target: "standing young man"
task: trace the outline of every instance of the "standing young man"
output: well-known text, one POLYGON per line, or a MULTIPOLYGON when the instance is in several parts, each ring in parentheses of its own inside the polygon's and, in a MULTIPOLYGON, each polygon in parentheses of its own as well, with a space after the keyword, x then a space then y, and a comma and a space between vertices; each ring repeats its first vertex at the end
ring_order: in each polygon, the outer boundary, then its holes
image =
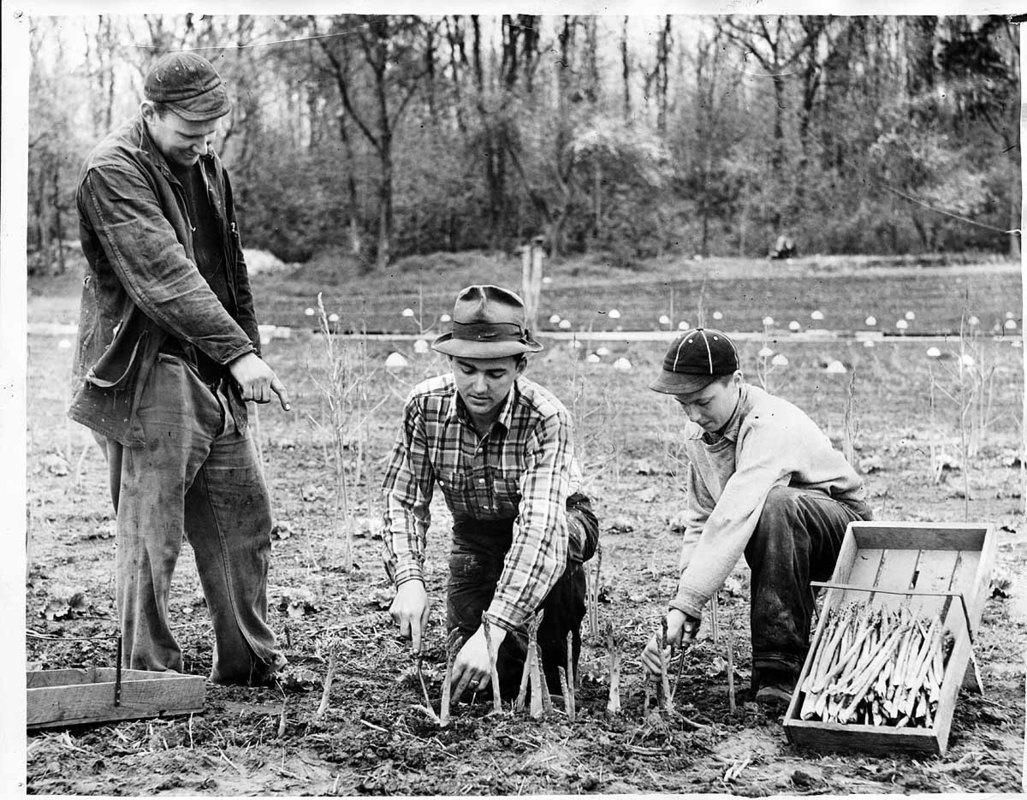
POLYGON ((87 261, 75 369, 77 387, 68 415, 93 430, 107 455, 112 498, 117 514, 116 595, 125 668, 183 671, 183 654, 171 631, 168 610, 170 584, 184 536, 192 545, 215 636, 211 679, 218 683, 266 684, 285 663, 265 618, 271 523, 269 498, 247 422, 246 400, 265 404, 276 394, 284 410, 290 409, 286 389, 260 356, 259 337, 228 176, 210 145, 231 105, 223 81, 208 60, 188 51, 162 56, 146 76, 139 116, 101 142, 84 162, 77 195, 81 241, 87 261))
POLYGON ((523 302, 515 293, 493 285, 474 285, 461 291, 454 306, 452 331, 439 336, 432 348, 449 357, 453 373, 428 380, 415 387, 405 406, 403 422, 383 484, 385 497, 384 534, 386 568, 397 589, 389 612, 419 653, 430 606, 423 569, 434 486, 439 486, 454 520, 447 589, 447 630, 457 630, 463 643, 453 663, 454 696, 489 685, 490 660, 482 625, 482 613, 488 618, 503 697, 516 694, 526 651, 526 622, 539 608, 545 612, 538 637, 549 690, 559 692, 558 667, 567 665, 566 636, 572 632, 574 665, 580 649, 580 624, 586 610, 583 562, 595 553, 599 526, 588 499, 577 491, 578 473, 573 454, 570 417, 559 399, 523 376, 528 354, 542 350, 526 328, 523 302))
MULTIPOLYGON (((686 416, 686 448, 688 469, 685 542, 681 552, 679 585, 667 616, 668 645, 679 645, 695 637, 704 607, 743 555, 751 571, 750 621, 753 657, 753 685, 757 702, 772 707, 788 703, 807 651, 814 598, 809 581, 829 579, 848 523, 872 518, 861 479, 810 418, 794 405, 742 380, 735 344, 721 331, 698 328, 679 335, 668 350, 652 390, 672 395, 686 416)), ((654 636, 644 650, 642 659, 649 672, 659 673, 660 647, 654 636)))

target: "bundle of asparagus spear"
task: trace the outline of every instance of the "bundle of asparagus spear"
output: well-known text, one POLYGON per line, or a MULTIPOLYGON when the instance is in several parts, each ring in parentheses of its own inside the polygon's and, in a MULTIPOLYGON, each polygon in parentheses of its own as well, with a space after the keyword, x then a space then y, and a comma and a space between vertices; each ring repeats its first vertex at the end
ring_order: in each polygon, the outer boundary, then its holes
POLYGON ((832 610, 825 622, 825 628, 814 652, 808 674, 801 687, 803 697, 799 713, 802 720, 889 726, 932 727, 949 647, 940 615, 926 621, 913 615, 904 607, 898 610, 872 609, 866 605, 852 603, 841 610, 832 610))

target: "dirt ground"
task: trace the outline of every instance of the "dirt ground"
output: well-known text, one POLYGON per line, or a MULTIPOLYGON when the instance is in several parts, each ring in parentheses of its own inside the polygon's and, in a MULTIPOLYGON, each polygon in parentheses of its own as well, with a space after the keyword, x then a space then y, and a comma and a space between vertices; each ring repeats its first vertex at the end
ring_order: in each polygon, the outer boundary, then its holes
MULTIPOLYGON (((557 384, 582 421, 579 436, 603 530, 597 618, 625 637, 621 714, 608 715, 609 655, 606 642, 586 624, 575 720, 570 722, 560 703, 541 721, 507 710, 497 714, 481 699, 455 706, 451 726, 441 730, 425 715, 409 651, 387 616, 391 593, 381 567, 376 505, 368 509, 368 480, 354 483, 355 568, 344 568, 342 539, 332 526, 333 472, 323 430, 324 408, 316 386, 318 337, 298 335, 268 345, 267 356, 294 392, 294 414, 262 407, 259 432, 277 517, 270 593, 271 622, 292 665, 286 690, 207 687, 204 711, 194 715, 30 733, 26 738, 26 788, 29 793, 117 795, 379 795, 721 793, 734 795, 910 793, 1013 793, 1023 791, 1025 664, 1027 597, 1022 580, 1027 554, 1015 415, 1023 378, 1011 353, 995 396, 1007 422, 991 426, 973 463, 969 520, 991 523, 998 537, 998 556, 976 646, 985 693, 961 692, 944 757, 804 751, 788 743, 780 719, 764 713, 749 696, 748 571, 739 565, 720 597, 718 642, 706 621, 696 645, 684 654, 674 701, 678 714, 643 720, 643 682, 638 656, 673 591, 679 537, 680 483, 665 407, 611 370, 575 373, 556 351, 530 369, 542 383, 557 384), (325 713, 317 715, 330 654, 338 664, 325 713), (735 709, 731 711, 726 655, 733 646, 735 709)), ((59 333, 29 335, 26 660, 29 669, 114 665, 113 532, 103 459, 85 431, 64 419, 69 336, 59 333)), ((854 347, 845 361, 862 358, 866 384, 857 453, 879 519, 957 522, 967 518, 961 469, 954 459, 934 473, 932 429, 920 404, 927 391, 927 369, 901 379, 920 383, 916 403, 884 382, 900 352, 877 351, 877 373, 854 347)), ((210 667, 210 624, 187 547, 175 577, 170 609, 189 673, 206 675, 210 667)), ((792 353, 795 382, 776 378, 780 389, 807 407, 834 437, 841 428, 845 387, 826 387, 816 365, 823 352, 792 353)), ((373 386, 385 403, 369 428, 369 486, 378 484, 404 391, 416 376, 400 379, 380 373, 373 386)), ((435 611, 424 668, 436 711, 439 707, 444 660, 439 610, 435 611)), ((436 513, 428 582, 438 610, 443 598, 445 513, 436 513)), ((629 353, 639 370, 652 367, 640 350, 629 353)), ((957 441, 950 429, 944 443, 951 451, 957 441)))

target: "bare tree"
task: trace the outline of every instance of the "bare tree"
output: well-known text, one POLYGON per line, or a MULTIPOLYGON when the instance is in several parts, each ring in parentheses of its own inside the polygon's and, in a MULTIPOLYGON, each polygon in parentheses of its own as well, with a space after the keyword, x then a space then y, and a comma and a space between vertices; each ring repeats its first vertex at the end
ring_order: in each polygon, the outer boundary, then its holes
POLYGON ((666 133, 669 83, 669 64, 672 45, 672 16, 668 14, 664 18, 662 26, 656 40, 656 56, 653 68, 645 73, 644 94, 646 101, 650 102, 654 96, 657 108, 657 129, 661 135, 666 133))
MULTIPOLYGON (((398 123, 427 73, 423 60, 415 59, 417 40, 425 27, 418 17, 392 17, 384 15, 345 15, 331 18, 329 30, 342 36, 316 39, 329 64, 347 115, 374 150, 379 165, 377 249, 375 267, 382 270, 390 263, 394 220, 393 181, 394 138, 398 123), (367 82, 358 81, 349 60, 349 49, 355 41, 367 82)), ((317 21, 312 18, 313 31, 318 32, 317 21)))

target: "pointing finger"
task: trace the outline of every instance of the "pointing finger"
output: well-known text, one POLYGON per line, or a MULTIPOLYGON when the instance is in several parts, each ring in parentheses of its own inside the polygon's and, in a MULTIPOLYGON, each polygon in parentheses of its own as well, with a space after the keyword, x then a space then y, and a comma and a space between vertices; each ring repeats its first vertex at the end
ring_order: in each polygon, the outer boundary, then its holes
POLYGON ((291 411, 291 405, 287 390, 283 383, 276 376, 271 379, 270 387, 279 397, 282 409, 286 411, 291 411))

